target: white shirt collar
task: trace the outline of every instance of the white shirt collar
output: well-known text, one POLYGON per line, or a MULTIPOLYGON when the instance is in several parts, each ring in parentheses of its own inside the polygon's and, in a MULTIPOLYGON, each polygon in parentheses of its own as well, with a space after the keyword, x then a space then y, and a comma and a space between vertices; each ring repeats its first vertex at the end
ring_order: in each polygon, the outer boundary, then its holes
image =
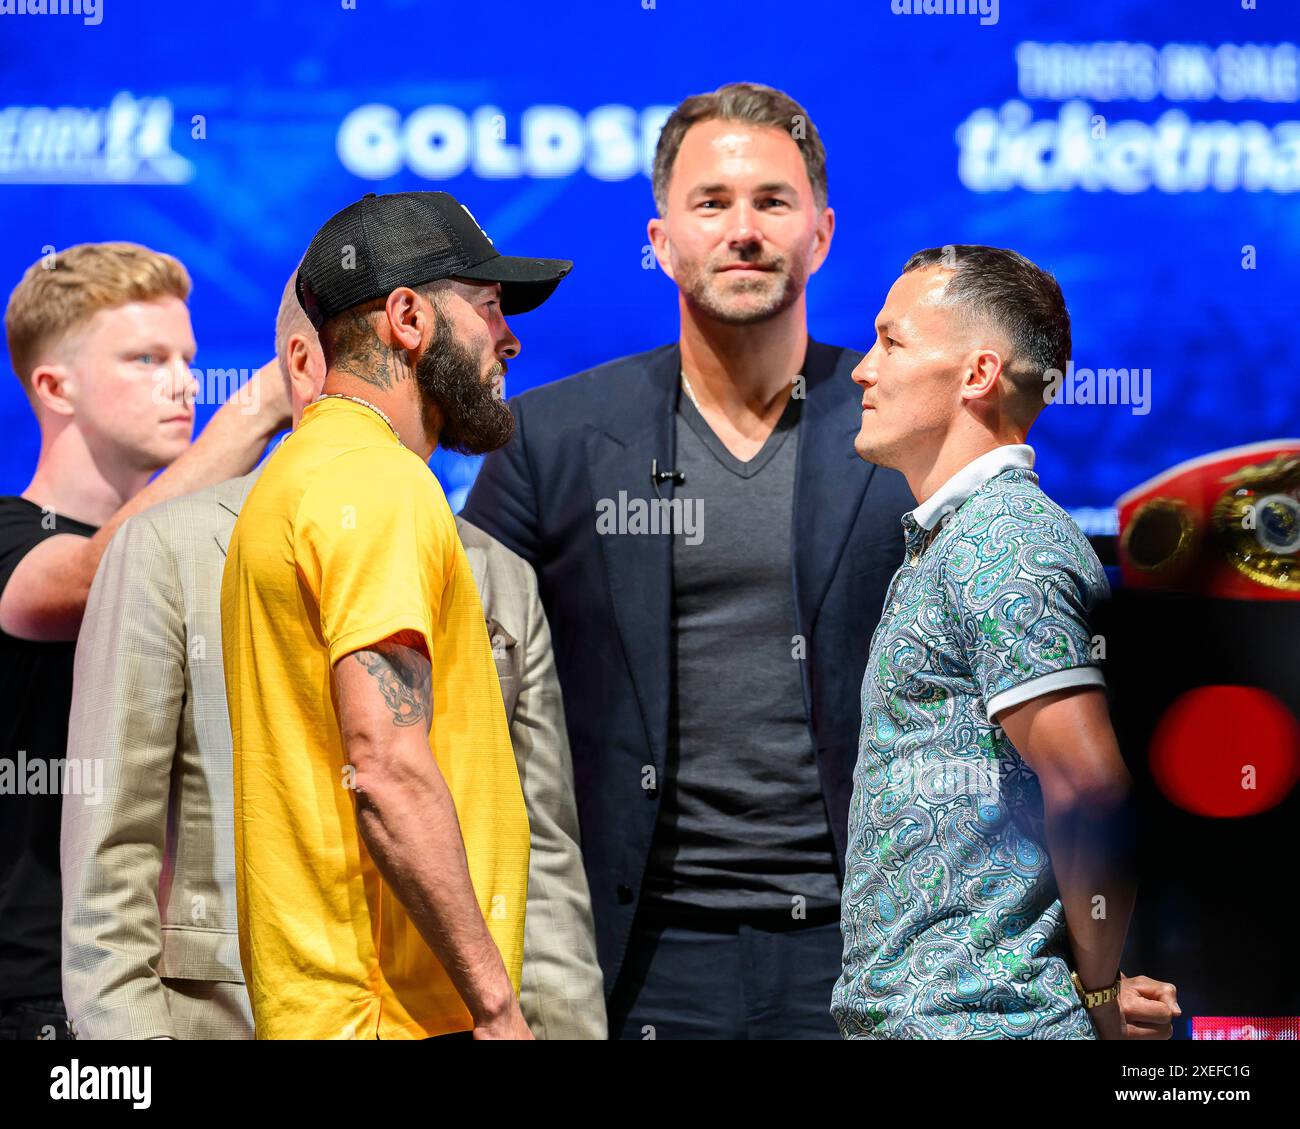
POLYGON ((908 515, 923 529, 931 530, 946 512, 953 512, 964 503, 968 497, 987 481, 1004 470, 1016 468, 1032 469, 1036 454, 1029 445, 1000 445, 979 456, 964 466, 942 484, 934 494, 908 515))

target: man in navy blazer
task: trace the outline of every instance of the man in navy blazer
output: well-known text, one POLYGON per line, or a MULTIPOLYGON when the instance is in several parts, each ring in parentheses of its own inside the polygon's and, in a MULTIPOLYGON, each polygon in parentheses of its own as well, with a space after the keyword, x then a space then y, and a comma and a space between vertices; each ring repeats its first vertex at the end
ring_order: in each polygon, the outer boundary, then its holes
POLYGON ((767 87, 737 83, 684 101, 664 127, 655 159, 657 215, 648 228, 660 265, 680 289, 681 340, 527 392, 513 401, 516 436, 485 461, 463 515, 535 565, 550 623, 572 750, 584 853, 614 1038, 836 1037, 827 1009, 840 965, 839 903, 864 666, 889 580, 903 558, 901 515, 916 504, 900 474, 859 460, 853 448, 863 405, 850 375, 863 354, 812 341, 807 332, 804 286, 828 253, 835 217, 826 200, 825 154, 815 128, 799 104, 767 87))

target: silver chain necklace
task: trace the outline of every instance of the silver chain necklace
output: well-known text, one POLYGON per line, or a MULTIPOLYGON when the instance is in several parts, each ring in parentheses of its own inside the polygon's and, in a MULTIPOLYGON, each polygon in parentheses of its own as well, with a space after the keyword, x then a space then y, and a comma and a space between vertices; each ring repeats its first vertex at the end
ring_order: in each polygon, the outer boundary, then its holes
POLYGON ((698 400, 684 371, 685 370, 681 370, 681 379, 683 388, 696 409, 702 413, 698 400))
POLYGON ((322 393, 319 399, 330 398, 342 398, 363 405, 379 415, 390 428, 400 444, 405 446, 390 417, 378 407, 369 401, 359 397, 348 394, 336 393, 322 393))
MULTIPOLYGON (((683 368, 680 373, 682 386, 695 408, 702 413, 699 402, 687 377, 683 368)), ((795 377, 796 380, 800 377, 795 377)))

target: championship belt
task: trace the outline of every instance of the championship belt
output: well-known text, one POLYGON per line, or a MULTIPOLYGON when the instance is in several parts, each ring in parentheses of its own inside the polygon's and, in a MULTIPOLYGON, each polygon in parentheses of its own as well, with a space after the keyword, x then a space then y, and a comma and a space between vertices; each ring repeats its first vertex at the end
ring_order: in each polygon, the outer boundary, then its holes
POLYGON ((1126 493, 1118 500, 1120 568, 1125 585, 1137 589, 1166 589, 1220 598, 1259 600, 1300 600, 1300 439, 1268 441, 1213 453, 1178 465, 1126 493))

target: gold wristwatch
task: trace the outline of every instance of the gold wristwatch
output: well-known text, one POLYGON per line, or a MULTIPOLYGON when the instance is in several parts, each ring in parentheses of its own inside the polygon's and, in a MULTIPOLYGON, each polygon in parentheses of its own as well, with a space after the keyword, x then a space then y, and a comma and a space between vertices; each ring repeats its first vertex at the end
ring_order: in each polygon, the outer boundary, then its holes
POLYGON ((1090 1010, 1111 1002, 1118 997, 1123 973, 1118 974, 1113 984, 1104 989, 1090 991, 1085 988, 1077 973, 1072 970, 1071 979, 1074 987, 1086 1010, 1090 1010))

